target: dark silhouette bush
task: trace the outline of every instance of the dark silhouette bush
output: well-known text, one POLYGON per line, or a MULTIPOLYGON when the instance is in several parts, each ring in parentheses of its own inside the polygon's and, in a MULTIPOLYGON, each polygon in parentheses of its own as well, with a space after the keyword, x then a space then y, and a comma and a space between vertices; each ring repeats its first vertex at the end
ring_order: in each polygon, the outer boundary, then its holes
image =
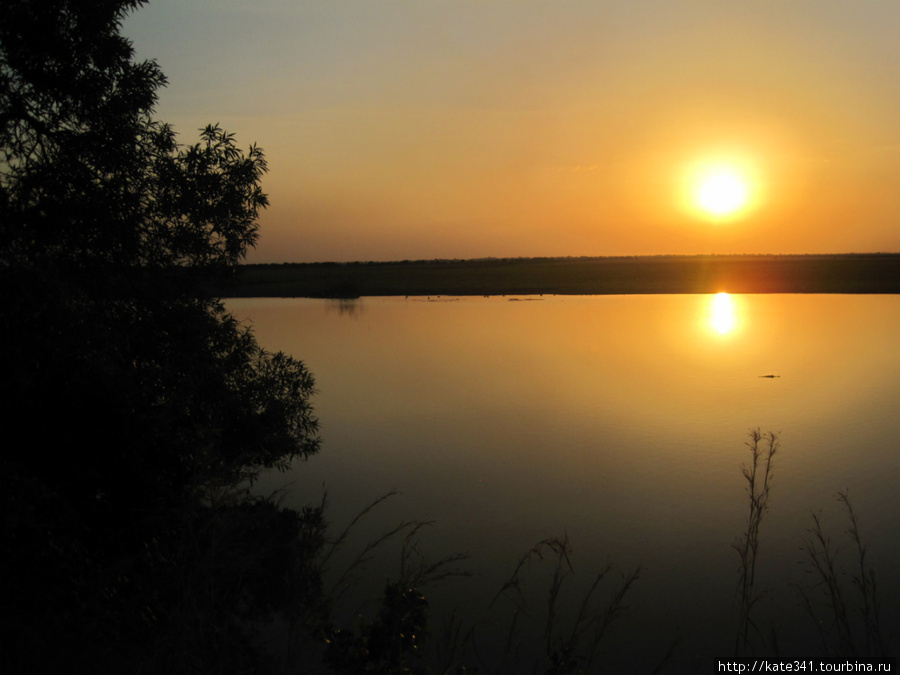
POLYGON ((222 288, 257 237, 257 215, 268 201, 259 184, 267 166, 259 148, 239 149, 233 136, 214 126, 206 127, 195 145, 179 146, 172 128, 152 118, 156 95, 166 80, 155 62, 135 62, 131 45, 120 33, 121 21, 143 0, 1 0, 0 15, 0 277, 3 361, 3 454, 2 604, 5 620, 1 665, 4 672, 242 671, 264 668, 252 628, 262 619, 315 604, 319 573, 312 562, 323 538, 320 510, 288 510, 245 489, 262 468, 281 468, 318 450, 317 424, 308 401, 315 383, 302 364, 286 355, 266 353, 208 290, 222 288))

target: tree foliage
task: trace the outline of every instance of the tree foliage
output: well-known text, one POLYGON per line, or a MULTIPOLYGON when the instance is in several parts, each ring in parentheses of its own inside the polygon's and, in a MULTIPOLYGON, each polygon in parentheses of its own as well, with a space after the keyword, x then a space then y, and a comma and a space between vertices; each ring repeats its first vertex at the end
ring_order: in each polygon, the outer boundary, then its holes
POLYGON ((248 621, 296 608, 316 592, 317 572, 308 565, 323 535, 319 510, 294 511, 250 495, 244 487, 264 468, 281 468, 318 450, 317 423, 308 401, 315 383, 303 364, 283 354, 268 354, 210 291, 222 288, 258 235, 257 217, 268 201, 260 185, 267 163, 259 147, 240 150, 233 135, 209 125, 194 145, 180 146, 173 130, 153 117, 157 93, 166 81, 155 61, 135 61, 132 45, 119 33, 123 19, 144 0, 0 0, 0 277, 4 390, 2 607, 18 628, 3 634, 4 672, 65 672, 87 663, 91 672, 149 669, 237 670, 254 660, 248 621))

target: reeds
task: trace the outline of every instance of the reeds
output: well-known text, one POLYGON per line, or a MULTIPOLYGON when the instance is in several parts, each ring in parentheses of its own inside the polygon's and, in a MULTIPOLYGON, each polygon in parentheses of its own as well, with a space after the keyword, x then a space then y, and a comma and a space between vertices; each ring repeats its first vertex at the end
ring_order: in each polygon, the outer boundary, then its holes
MULTIPOLYGON (((324 594, 327 610, 315 640, 331 672, 414 672, 447 675, 451 673, 542 673, 553 675, 602 672, 604 652, 611 642, 611 628, 627 614, 627 600, 641 576, 641 567, 617 576, 609 563, 586 579, 587 585, 576 590, 572 547, 567 535, 541 540, 521 556, 479 619, 451 613, 434 615, 420 587, 470 574, 456 567, 467 556, 454 554, 431 562, 424 557, 417 539, 430 522, 405 521, 362 544, 324 594), (332 614, 335 604, 351 589, 366 582, 366 568, 377 548, 402 538, 396 577, 385 585, 379 608, 366 619, 357 611, 354 626, 340 629, 332 614), (530 576, 533 566, 545 564, 543 581, 536 586, 530 576), (425 637, 435 630, 428 659, 424 661, 425 637)), ((873 659, 885 656, 875 576, 849 495, 845 490, 837 497, 850 523, 846 530, 852 557, 849 573, 841 565, 840 551, 826 532, 820 515, 814 515, 805 550, 807 571, 813 582, 797 590, 818 631, 824 655, 873 659)), ((745 529, 732 545, 740 560, 737 591, 739 610, 734 646, 735 656, 749 656, 765 646, 779 653, 777 633, 764 634, 757 622, 758 604, 769 592, 757 589, 761 525, 769 506, 774 463, 780 444, 775 432, 749 431, 750 461, 741 467, 748 502, 745 529)), ((319 561, 326 568, 339 548, 347 547, 348 535, 373 509, 397 493, 392 491, 375 500, 323 548, 319 561)), ((674 667, 676 639, 653 672, 674 667)))
POLYGON ((541 645, 542 657, 534 660, 533 654, 524 657, 533 671, 557 675, 572 673, 595 672, 595 662, 601 643, 612 625, 626 614, 625 598, 641 576, 639 567, 624 576, 605 601, 598 596, 601 584, 612 572, 612 565, 605 565, 596 575, 579 603, 574 619, 567 623, 564 610, 563 586, 575 572, 570 556, 572 550, 567 536, 541 540, 521 557, 513 572, 491 602, 492 606, 504 597, 513 603, 514 610, 506 632, 503 672, 521 672, 523 638, 519 635, 520 619, 524 618, 538 624, 543 621, 541 645), (533 561, 548 558, 554 561, 554 570, 547 588, 547 598, 543 612, 534 612, 525 598, 523 573, 533 561))
MULTIPOLYGON (((288 662, 296 645, 302 647, 307 657, 320 652, 323 662, 334 673, 379 672, 412 672, 408 667, 411 660, 420 658, 430 629, 429 604, 420 588, 459 576, 470 576, 470 572, 456 566, 467 558, 468 554, 453 554, 433 561, 426 558, 420 548, 418 538, 423 529, 433 523, 422 521, 404 521, 367 540, 334 575, 329 575, 329 568, 335 563, 338 552, 348 547, 348 537, 371 512, 400 492, 391 490, 373 501, 359 512, 338 534, 321 548, 316 562, 323 575, 335 578, 323 591, 315 621, 292 625, 289 632, 288 662), (377 611, 371 611, 372 598, 368 597, 352 613, 351 627, 340 627, 344 622, 336 619, 336 609, 351 590, 360 586, 371 587, 371 579, 367 567, 380 549, 403 536, 397 577, 385 583, 377 611), (307 635, 314 640, 310 645, 307 635)), ((324 496, 320 509, 324 512, 326 505, 324 496)))
POLYGON ((739 596, 739 616, 735 644, 735 657, 750 649, 750 628, 759 633, 759 629, 754 622, 750 612, 763 594, 754 591, 759 550, 759 531, 763 515, 768 508, 768 503, 772 473, 772 460, 779 446, 777 436, 772 431, 764 434, 758 429, 749 431, 750 440, 746 444, 751 453, 751 464, 742 466, 742 472, 745 479, 749 505, 749 511, 746 527, 740 539, 732 545, 740 557, 738 592, 739 596))
POLYGON ((866 563, 867 547, 860 534, 858 517, 852 507, 848 491, 838 492, 838 500, 846 514, 850 524, 845 533, 852 544, 855 570, 851 574, 851 584, 856 593, 849 593, 842 581, 846 574, 839 561, 840 549, 825 532, 819 514, 813 514, 813 527, 808 530, 810 537, 806 545, 800 549, 806 552, 806 570, 813 580, 809 587, 797 586, 802 603, 814 621, 824 652, 835 657, 862 658, 881 658, 886 655, 880 624, 875 571, 866 563), (824 614, 815 608, 817 595, 827 608, 824 614))

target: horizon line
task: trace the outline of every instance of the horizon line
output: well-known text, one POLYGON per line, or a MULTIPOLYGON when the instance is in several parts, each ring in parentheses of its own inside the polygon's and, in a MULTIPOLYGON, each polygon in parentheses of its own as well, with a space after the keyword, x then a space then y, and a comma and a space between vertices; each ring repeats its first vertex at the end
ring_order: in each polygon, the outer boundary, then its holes
POLYGON ((431 258, 382 260, 322 261, 240 262, 238 266, 323 265, 375 265, 478 262, 514 262, 529 261, 620 260, 678 258, 734 258, 738 257, 797 258, 827 258, 878 256, 900 256, 900 251, 873 251, 867 252, 819 253, 720 253, 666 254, 602 255, 560 256, 488 256, 473 258, 431 258))

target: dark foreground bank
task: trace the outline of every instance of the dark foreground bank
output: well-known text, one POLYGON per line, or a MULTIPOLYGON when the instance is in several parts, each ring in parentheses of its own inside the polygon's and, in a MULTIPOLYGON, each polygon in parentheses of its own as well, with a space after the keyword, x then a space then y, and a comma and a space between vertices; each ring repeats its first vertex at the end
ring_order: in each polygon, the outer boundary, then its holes
POLYGON ((900 293, 900 254, 841 254, 792 256, 756 255, 734 256, 672 256, 580 258, 537 258, 346 263, 321 263, 250 265, 241 266, 237 287, 226 294, 239 297, 303 297, 348 298, 366 296, 429 295, 626 294, 711 293, 900 293))

